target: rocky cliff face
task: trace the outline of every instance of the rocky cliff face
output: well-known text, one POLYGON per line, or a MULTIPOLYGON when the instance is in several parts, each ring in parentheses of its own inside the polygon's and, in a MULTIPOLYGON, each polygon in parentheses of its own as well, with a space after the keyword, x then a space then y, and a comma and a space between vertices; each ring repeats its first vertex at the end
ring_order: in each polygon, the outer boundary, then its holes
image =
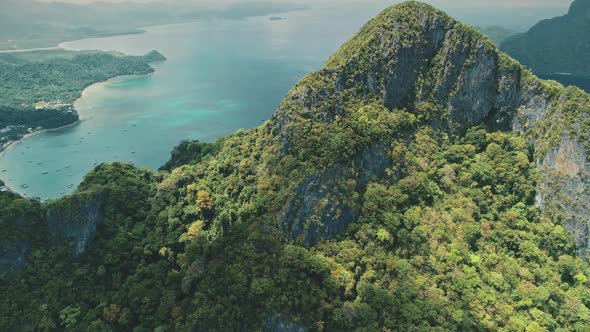
POLYGON ((93 193, 91 194, 80 194, 68 197, 57 202, 49 207, 47 213, 47 219, 50 241, 57 244, 64 243, 73 239, 73 249, 75 257, 83 254, 89 241, 95 232, 98 225, 104 221, 104 210, 106 202, 106 195, 101 193, 93 193))
POLYGON ((588 258, 588 250, 590 246, 590 170, 587 160, 587 152, 581 144, 570 138, 564 137, 559 146, 552 149, 537 165, 542 176, 537 195, 537 205, 544 211, 556 219, 561 220, 571 232, 577 244, 578 254, 588 258))
POLYGON ((0 240, 0 273, 5 272, 10 273, 14 273, 20 271, 25 267, 26 259, 30 246, 30 241, 24 240, 0 240))

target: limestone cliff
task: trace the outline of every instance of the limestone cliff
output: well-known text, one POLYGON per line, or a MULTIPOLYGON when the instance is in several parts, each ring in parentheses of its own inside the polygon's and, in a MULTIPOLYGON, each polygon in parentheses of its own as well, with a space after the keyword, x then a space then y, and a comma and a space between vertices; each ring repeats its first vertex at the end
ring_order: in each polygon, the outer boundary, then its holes
MULTIPOLYGON (((573 94, 579 93, 582 100, 588 100, 587 96, 574 89, 565 90, 557 84, 541 81, 496 48, 490 41, 475 30, 450 18, 445 14, 420 3, 407 3, 390 8, 369 23, 328 61, 325 68, 303 80, 289 94, 270 122, 279 138, 280 150, 284 155, 297 154, 300 146, 308 146, 313 128, 337 122, 339 118, 349 117, 364 105, 378 103, 387 111, 402 109, 417 116, 428 111, 432 128, 454 135, 461 135, 470 127, 481 125, 493 130, 509 130, 521 134, 537 147, 537 158, 541 169, 561 167, 552 161, 559 142, 555 142, 555 136, 570 135, 576 136, 576 129, 570 128, 577 120, 572 112, 567 124, 561 115, 564 105, 573 94), (561 127, 550 124, 561 122, 561 127)), ((363 192, 369 178, 378 178, 391 163, 388 154, 388 138, 381 138, 365 151, 357 152, 353 160, 341 161, 330 167, 309 175, 299 183, 281 218, 281 228, 294 238, 302 237, 309 246, 324 238, 331 238, 343 233, 348 225, 356 220, 360 211, 358 193, 363 192), (345 189, 335 183, 350 183, 345 189), (365 172, 373 173, 366 177, 365 172)), ((576 236, 581 252, 588 246, 587 200, 570 190, 569 197, 584 201, 574 209, 569 208, 568 226, 576 236)), ((546 206, 547 201, 558 198, 544 193, 552 177, 543 177, 540 186, 539 205, 546 206)), ((577 185, 576 190, 583 191, 589 184, 584 176, 577 173, 569 175, 577 185)), ((573 157, 567 161, 575 165, 573 170, 586 170, 586 157, 573 157)), ((580 100, 575 111, 580 116, 587 117, 587 104, 580 100)), ((585 154, 584 148, 575 143, 581 154, 585 154)))
POLYGON ((61 244, 73 239, 73 250, 75 257, 83 254, 89 241, 95 232, 99 224, 104 221, 104 208, 106 201, 105 193, 79 193, 79 194, 62 199, 50 205, 47 212, 47 219, 50 241, 56 244, 61 244))

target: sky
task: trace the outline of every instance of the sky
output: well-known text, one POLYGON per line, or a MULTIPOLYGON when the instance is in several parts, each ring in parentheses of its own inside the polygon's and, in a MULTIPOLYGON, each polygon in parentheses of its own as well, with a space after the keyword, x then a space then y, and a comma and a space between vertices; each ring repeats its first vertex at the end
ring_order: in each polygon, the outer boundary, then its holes
MULTIPOLYGON (((572 0, 424 0, 427 2, 437 5, 438 7, 455 8, 536 8, 556 8, 569 6, 572 0)), ((277 0, 271 0, 268 2, 311 3, 340 3, 353 2, 362 3, 368 0, 277 0)), ((166 1, 200 3, 204 4, 209 3, 213 4, 245 2, 260 2, 260 0, 168 0, 166 1)), ((98 0, 62 0, 59 2, 65 2, 81 4, 96 2, 98 0)), ((101 0, 98 2, 129 2, 129 0, 101 0)), ((131 2, 153 2, 159 0, 134 0, 131 2)), ((382 3, 394 3, 400 1, 389 1, 383 0, 382 3)), ((42 0, 48 2, 52 2, 56 0, 42 0)), ((368 2, 376 2, 372 0, 368 2)))

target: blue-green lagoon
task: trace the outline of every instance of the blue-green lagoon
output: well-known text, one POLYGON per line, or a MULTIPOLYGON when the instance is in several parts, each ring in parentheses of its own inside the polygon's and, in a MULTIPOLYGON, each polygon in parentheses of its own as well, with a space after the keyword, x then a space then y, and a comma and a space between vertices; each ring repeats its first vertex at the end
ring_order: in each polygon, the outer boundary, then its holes
POLYGON ((308 73, 321 67, 324 61, 370 17, 378 12, 378 8, 324 8, 285 14, 285 20, 269 20, 268 16, 242 20, 213 20, 148 28, 144 34, 82 40, 62 44, 65 48, 79 50, 87 49, 114 50, 133 55, 141 55, 153 49, 160 51, 169 60, 154 64, 155 74, 139 77, 121 77, 89 87, 75 104, 82 121, 76 125, 35 135, 19 142, 5 152, 0 159, 0 177, 13 189, 30 197, 54 198, 73 191, 86 173, 99 163, 115 161, 130 162, 139 167, 157 169, 169 159, 172 148, 184 139, 211 141, 242 128, 254 128, 269 118, 291 87, 308 73))

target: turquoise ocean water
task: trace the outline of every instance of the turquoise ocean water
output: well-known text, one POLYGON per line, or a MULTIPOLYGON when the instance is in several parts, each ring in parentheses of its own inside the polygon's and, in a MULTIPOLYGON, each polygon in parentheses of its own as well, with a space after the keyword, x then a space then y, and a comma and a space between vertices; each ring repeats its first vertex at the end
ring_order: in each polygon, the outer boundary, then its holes
POLYGON ((30 197, 54 198, 73 191, 86 173, 99 163, 115 161, 131 162, 137 166, 157 169, 169 159, 171 149, 183 139, 211 141, 242 128, 254 128, 269 118, 291 87, 308 73, 321 68, 323 62, 369 18, 378 12, 377 8, 343 8, 316 9, 284 14, 285 20, 271 21, 267 16, 241 20, 215 20, 148 28, 145 34, 83 40, 65 43, 65 48, 78 49, 115 50, 139 56, 155 48, 169 59, 155 65, 155 74, 141 77, 122 77, 89 87, 75 105, 83 121, 75 126, 35 135, 18 143, 0 158, 0 176, 11 188, 30 197))

